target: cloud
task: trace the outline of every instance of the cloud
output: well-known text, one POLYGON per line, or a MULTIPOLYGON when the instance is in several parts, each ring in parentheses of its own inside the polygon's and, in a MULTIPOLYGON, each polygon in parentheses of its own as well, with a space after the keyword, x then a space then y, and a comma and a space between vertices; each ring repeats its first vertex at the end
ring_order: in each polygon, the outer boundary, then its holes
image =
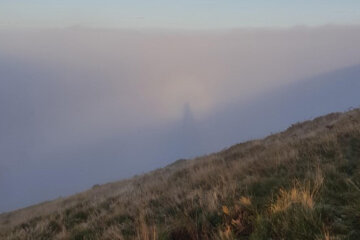
MULTIPOLYGON (((160 126, 181 118, 184 104, 189 103, 194 113, 194 118, 199 120, 231 102, 237 101, 246 102, 264 92, 320 73, 342 68, 359 63, 360 49, 360 26, 326 26, 316 28, 298 27, 287 29, 241 29, 229 31, 142 31, 87 29, 29 30, 1 31, 0 48, 2 101, 0 106, 6 117, 1 125, 13 138, 21 136, 29 142, 27 149, 44 149, 43 145, 48 145, 49 151, 60 146, 81 144, 114 135, 132 132, 142 128, 160 126)), ((11 137, 3 136, 1 140, 8 142, 11 137)))
MULTIPOLYGON (((321 73, 359 64, 360 48, 360 26, 328 26, 315 28, 300 27, 287 29, 242 29, 227 31, 142 31, 87 29, 27 30, 0 30, 0 132, 0 164, 8 169, 7 174, 14 179, 21 173, 30 178, 39 173, 45 174, 53 173, 54 179, 48 183, 63 186, 63 174, 69 174, 69 181, 82 183, 83 187, 101 181, 118 178, 172 161, 176 157, 190 155, 196 151, 177 146, 176 138, 184 131, 175 127, 183 120, 184 106, 191 110, 192 122, 206 124, 210 117, 235 102, 245 107, 264 93, 321 73)), ((39 195, 36 199, 52 196, 55 190, 44 188, 44 195, 39 195)), ((192 133, 182 139, 196 139, 197 128, 193 128, 192 133)), ((78 191, 80 187, 70 187, 71 183, 64 193, 78 191)), ((221 126, 217 125, 217 133, 221 132, 221 126)), ((20 188, 21 180, 14 188, 20 188)))
POLYGON ((115 120, 133 124, 139 113, 146 113, 147 121, 154 122, 177 118, 181 113, 181 108, 185 102, 190 102, 195 112, 200 116, 209 112, 220 103, 233 99, 257 94, 267 89, 320 73, 356 64, 360 51, 360 32, 358 27, 329 27, 313 28, 300 27, 285 30, 253 29, 222 32, 168 32, 99 30, 80 29, 41 31, 13 34, 3 33, 0 50, 13 57, 22 59, 25 64, 30 63, 38 67, 37 72, 45 76, 52 69, 53 86, 60 83, 64 88, 65 93, 85 95, 91 92, 94 96, 85 96, 84 107, 97 105, 98 111, 106 111, 99 115, 107 115, 106 109, 114 115, 110 116, 115 120), (114 112, 127 112, 118 117, 114 112), (149 113, 150 108, 154 114, 149 113), (128 107, 130 102, 132 107, 128 107))

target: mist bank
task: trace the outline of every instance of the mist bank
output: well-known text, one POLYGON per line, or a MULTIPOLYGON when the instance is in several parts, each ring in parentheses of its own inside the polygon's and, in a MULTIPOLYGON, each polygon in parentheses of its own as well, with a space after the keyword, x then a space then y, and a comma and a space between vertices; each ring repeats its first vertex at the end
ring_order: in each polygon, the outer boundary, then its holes
POLYGON ((249 29, 226 31, 136 31, 89 29, 69 29, 26 31, 0 31, 0 132, 0 193, 2 197, 0 211, 5 211, 86 189, 95 184, 119 179, 166 165, 180 158, 192 157, 216 151, 237 142, 265 135, 285 128, 290 124, 333 111, 342 111, 359 105, 360 53, 360 27, 327 26, 316 28, 299 27, 288 29, 249 29))

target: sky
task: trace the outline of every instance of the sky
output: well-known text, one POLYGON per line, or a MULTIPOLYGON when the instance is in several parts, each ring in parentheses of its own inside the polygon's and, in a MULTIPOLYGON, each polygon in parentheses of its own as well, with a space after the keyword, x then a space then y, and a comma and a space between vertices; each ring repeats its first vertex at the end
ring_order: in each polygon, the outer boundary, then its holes
POLYGON ((31 1, 21 0, 0 0, 0 28, 34 28, 71 27, 75 26, 109 28, 150 28, 173 29, 223 29, 243 27, 289 27, 299 25, 315 26, 329 24, 339 24, 343 25, 358 24, 360 20, 360 2, 356 0, 294 0, 290 1, 284 0, 254 0, 250 1, 240 0, 228 0, 224 1, 208 0, 185 0, 181 1, 165 0, 156 0, 150 1, 146 0, 126 1, 106 0, 102 1, 88 0, 35 0, 31 1))
POLYGON ((180 158, 189 158, 217 151, 239 142, 260 137, 284 129, 293 123, 305 120, 334 111, 342 111, 359 106, 360 52, 360 1, 354 1, 222 1, 74 1, 36 0, 32 1, 0 0, 0 212, 9 211, 47 200, 89 189, 94 185, 122 179, 167 165, 180 158))

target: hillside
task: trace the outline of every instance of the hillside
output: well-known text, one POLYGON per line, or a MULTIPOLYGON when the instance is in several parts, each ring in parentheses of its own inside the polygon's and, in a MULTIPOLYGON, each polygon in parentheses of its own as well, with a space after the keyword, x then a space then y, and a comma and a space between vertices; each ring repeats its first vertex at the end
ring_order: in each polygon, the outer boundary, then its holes
MULTIPOLYGON (((161 83, 158 88, 150 81, 145 81, 150 75, 155 79, 167 79, 164 74, 156 74, 158 67, 168 66, 157 62, 153 69, 154 73, 147 73, 143 70, 153 67, 141 65, 144 56, 134 61, 136 68, 129 67, 129 78, 117 65, 124 61, 115 61, 116 66, 109 68, 109 72, 95 69, 79 69, 69 61, 69 66, 74 72, 60 64, 39 64, 37 54, 26 60, 21 57, 0 54, 0 110, 2 117, 0 121, 0 178, 0 212, 10 211, 46 200, 69 195, 89 188, 96 183, 111 182, 162 167, 179 158, 191 158, 212 152, 217 152, 227 147, 243 141, 262 138, 273 132, 279 132, 294 123, 332 112, 344 111, 360 101, 360 67, 358 59, 360 52, 346 44, 348 51, 340 50, 344 58, 355 58, 350 64, 326 64, 327 59, 332 62, 338 58, 327 50, 328 58, 315 60, 325 68, 310 62, 314 51, 306 57, 302 53, 297 59, 313 69, 315 73, 303 65, 301 74, 294 70, 301 66, 298 61, 292 62, 293 68, 273 60, 280 53, 273 48, 268 60, 253 56, 254 63, 253 73, 265 74, 266 84, 259 84, 248 92, 247 77, 242 75, 242 69, 249 59, 239 55, 218 58, 218 54, 200 58, 215 61, 213 68, 208 64, 203 65, 204 75, 196 71, 186 76, 188 72, 170 59, 176 60, 171 52, 178 48, 174 45, 163 59, 182 70, 168 73, 175 78, 166 83, 176 94, 171 94, 161 83), (124 101, 121 96, 137 96, 140 92, 132 93, 125 91, 128 80, 132 90, 138 87, 155 97, 149 101, 142 97, 124 101), (208 81, 229 87, 218 92, 209 89, 208 81), (285 71, 290 75, 282 80, 277 75, 273 82, 268 77, 278 71, 285 71), (179 89, 174 84, 188 78, 189 83, 179 89), (113 78, 106 76, 114 70, 121 75, 113 78), (173 107, 168 104, 168 97, 177 101, 173 107), (143 79, 145 85, 135 83, 132 79, 143 79), (222 76, 222 72, 234 73, 234 76, 222 76), (276 63, 273 69, 269 66, 270 62, 276 63), (259 67, 259 60, 267 66, 259 67), (145 101, 137 107, 132 104, 145 101), (145 90, 148 83, 152 91, 145 90), (154 100, 161 95, 164 100, 154 100), (235 70, 226 69, 229 64, 235 70), (124 81, 125 87, 117 85, 124 81), (218 68, 225 65, 226 71, 218 68), (262 73, 266 69, 270 74, 262 73), (163 103, 168 107, 160 107, 163 103)), ((63 49, 70 60, 77 56, 87 39, 97 38, 96 34, 77 42, 82 45, 71 53, 64 48, 64 42, 55 44, 56 38, 38 45, 42 48, 53 41, 55 49, 63 49)), ((302 43, 297 44, 282 37, 283 44, 277 44, 279 51, 290 51, 286 56, 295 54, 286 47, 289 42, 298 50, 302 43)), ((190 66, 196 67, 202 60, 189 56, 183 62, 190 66)), ((237 52, 238 47, 248 45, 232 40, 227 52, 237 52)), ((120 39, 111 51, 116 59, 124 54, 118 50, 120 39)), ((14 51, 27 43, 29 38, 23 36, 14 51)), ((6 46, 5 33, 1 38, 0 48, 6 46)), ((103 59, 101 66, 114 63, 103 59)), ((204 42, 200 41, 198 47, 203 48, 204 42)), ((127 49, 135 49, 134 45, 128 45, 127 49)), ((161 44, 158 49, 169 49, 161 44)), ((357 40, 360 44, 360 27, 357 40)), ((257 35, 251 42, 260 40, 257 35)), ((323 45, 326 38, 316 45, 323 45)), ((92 52, 89 47, 80 52, 88 51, 92 52)), ((146 56, 152 63, 154 58, 146 56)), ((291 63, 284 55, 283 60, 291 63)), ((254 54, 262 52, 258 48, 254 54)), ((69 44, 74 42, 70 36, 69 44)), ((341 32, 342 39, 347 40, 341 32)), ((221 44, 220 49, 226 44, 221 44)))
POLYGON ((305 122, 294 124, 285 131, 260 140, 250 141, 233 146, 220 152, 190 160, 179 160, 168 166, 140 176, 118 182, 93 187, 92 189, 68 198, 59 199, 16 211, 0 215, 0 239, 7 239, 246 239, 360 239, 360 109, 355 109, 345 113, 334 113, 305 122))

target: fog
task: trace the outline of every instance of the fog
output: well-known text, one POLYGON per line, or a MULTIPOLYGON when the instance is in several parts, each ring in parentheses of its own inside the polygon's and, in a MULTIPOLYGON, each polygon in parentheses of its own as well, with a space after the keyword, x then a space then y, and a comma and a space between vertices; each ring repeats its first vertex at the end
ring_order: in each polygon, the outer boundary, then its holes
POLYGON ((78 28, 43 30, 0 30, 0 212, 10 210, 84 190, 95 184, 117 180, 163 166, 181 158, 187 158, 216 151, 235 143, 262 136, 286 128, 289 124, 333 111, 342 111, 359 105, 360 75, 360 26, 325 26, 321 27, 297 27, 286 29, 238 29, 223 31, 182 31, 148 30, 140 31, 78 28))

